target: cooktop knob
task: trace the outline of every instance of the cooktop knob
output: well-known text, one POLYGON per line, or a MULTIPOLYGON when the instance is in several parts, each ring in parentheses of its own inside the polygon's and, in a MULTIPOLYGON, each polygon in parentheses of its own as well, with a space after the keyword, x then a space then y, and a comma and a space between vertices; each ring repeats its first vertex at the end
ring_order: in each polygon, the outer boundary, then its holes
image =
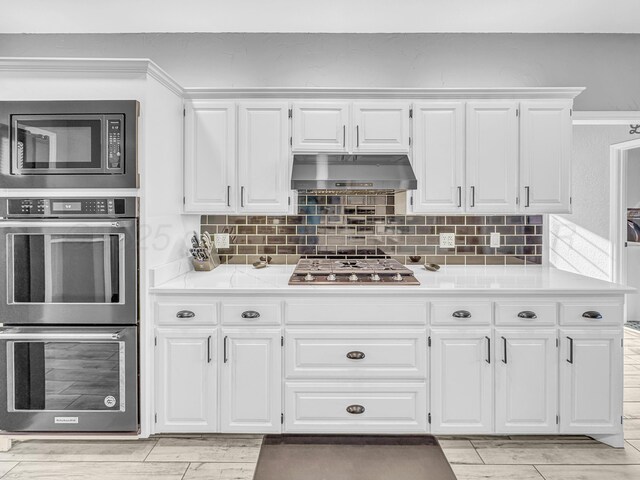
POLYGON ((330 281, 336 281, 336 275, 334 273, 330 273, 327 277, 327 280, 330 281))
POLYGON ((304 276, 305 281, 310 282, 315 280, 315 278, 311 273, 307 273, 305 277, 304 276))
POLYGON ((400 273, 396 273, 393 277, 393 280, 398 282, 403 281, 403 278, 401 274, 400 273))
POLYGON ((349 277, 349 281, 355 282, 359 280, 357 275, 354 273, 352 273, 349 277))
POLYGON ((375 282, 380 281, 380 277, 377 273, 373 273, 371 276, 371 280, 375 282))

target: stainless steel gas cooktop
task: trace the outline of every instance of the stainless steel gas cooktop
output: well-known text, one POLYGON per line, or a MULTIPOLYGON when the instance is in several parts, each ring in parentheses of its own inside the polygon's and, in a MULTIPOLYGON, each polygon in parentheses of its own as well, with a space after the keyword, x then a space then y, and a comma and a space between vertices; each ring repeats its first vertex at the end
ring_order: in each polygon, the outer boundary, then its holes
POLYGON ((419 281, 415 277, 412 271, 396 260, 389 259, 300 259, 289 281, 289 285, 420 285, 419 281))

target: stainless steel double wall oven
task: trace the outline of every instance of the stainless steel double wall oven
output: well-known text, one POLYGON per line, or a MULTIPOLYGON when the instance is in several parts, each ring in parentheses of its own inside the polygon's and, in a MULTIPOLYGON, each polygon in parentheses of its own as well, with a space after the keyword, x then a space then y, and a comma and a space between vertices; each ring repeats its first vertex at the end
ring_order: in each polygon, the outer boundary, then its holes
POLYGON ((0 259, 2 266, 0 273, 0 383, 0 429, 7 431, 106 431, 135 432, 138 425, 137 389, 137 322, 138 318, 137 199, 133 197, 104 197, 85 198, 7 198, 0 203, 0 259))

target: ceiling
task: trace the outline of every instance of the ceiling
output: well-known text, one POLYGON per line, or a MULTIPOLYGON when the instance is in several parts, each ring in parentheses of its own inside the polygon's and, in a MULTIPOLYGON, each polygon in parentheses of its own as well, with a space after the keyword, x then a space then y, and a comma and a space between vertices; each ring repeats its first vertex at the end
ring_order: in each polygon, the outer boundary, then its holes
POLYGON ((425 33, 453 32, 582 33, 640 33, 640 1, 636 0, 182 0, 32 0, 9 1, 5 0, 0 17, 0 33, 117 33, 156 32, 298 32, 321 33, 425 33))

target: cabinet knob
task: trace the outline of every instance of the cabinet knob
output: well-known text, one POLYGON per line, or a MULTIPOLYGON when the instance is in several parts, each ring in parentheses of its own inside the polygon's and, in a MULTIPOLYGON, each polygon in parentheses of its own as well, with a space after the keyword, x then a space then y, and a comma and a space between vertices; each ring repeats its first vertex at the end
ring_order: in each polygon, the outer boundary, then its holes
POLYGON ((346 407, 346 411, 350 414, 361 414, 365 412, 365 407, 361 405, 348 405, 350 406, 346 407))
POLYGON ((452 316, 455 318, 469 318, 472 316, 470 312, 466 310, 460 310, 453 312, 452 316))
POLYGON ((242 312, 241 317, 245 319, 255 319, 260 317, 260 313, 256 311, 253 311, 249 310, 251 311, 246 311, 242 312))
POLYGON ((601 313, 597 311, 587 311, 582 314, 582 317, 589 319, 601 319, 603 318, 601 313))
POLYGON ((527 319, 536 319, 537 317, 536 313, 532 311, 520 311, 517 316, 520 318, 527 319))
POLYGON ((365 356, 364 352, 358 351, 351 351, 346 354, 346 356, 347 358, 357 360, 363 359, 366 357, 365 356))
POLYGON ((176 317, 179 318, 193 318, 195 317, 195 313, 193 311, 187 310, 181 310, 176 313, 176 317))

